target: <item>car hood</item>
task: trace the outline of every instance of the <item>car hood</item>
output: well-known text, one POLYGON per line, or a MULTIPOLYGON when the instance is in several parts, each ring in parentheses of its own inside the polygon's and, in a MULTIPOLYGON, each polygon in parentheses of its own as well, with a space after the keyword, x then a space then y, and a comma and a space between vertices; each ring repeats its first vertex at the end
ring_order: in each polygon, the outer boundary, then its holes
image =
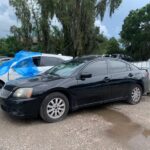
POLYGON ((37 76, 25 78, 22 78, 8 82, 5 86, 10 86, 8 85, 18 87, 25 87, 23 88, 27 87, 31 87, 40 86, 44 84, 49 84, 51 81, 51 83, 56 82, 53 84, 57 85, 56 84, 61 82, 59 81, 64 79, 62 78, 57 76, 43 75, 39 75, 37 76))

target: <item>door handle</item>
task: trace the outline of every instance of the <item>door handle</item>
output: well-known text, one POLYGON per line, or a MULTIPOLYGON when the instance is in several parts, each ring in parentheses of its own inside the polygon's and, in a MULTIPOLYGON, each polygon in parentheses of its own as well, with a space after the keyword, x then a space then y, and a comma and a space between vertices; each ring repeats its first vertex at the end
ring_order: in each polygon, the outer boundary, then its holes
POLYGON ((109 77, 105 77, 104 80, 105 82, 109 82, 110 80, 110 78, 109 77))
POLYGON ((135 76, 131 73, 130 72, 128 76, 130 77, 132 77, 135 76))

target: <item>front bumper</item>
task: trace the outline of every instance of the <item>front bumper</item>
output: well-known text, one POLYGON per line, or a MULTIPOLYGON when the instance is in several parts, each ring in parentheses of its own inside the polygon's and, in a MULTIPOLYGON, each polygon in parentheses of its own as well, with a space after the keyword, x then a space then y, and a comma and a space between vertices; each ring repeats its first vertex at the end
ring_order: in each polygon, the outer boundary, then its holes
POLYGON ((40 97, 36 97, 38 98, 22 99, 17 99, 17 100, 12 98, 8 99, 4 99, 0 98, 0 104, 2 109, 10 114, 14 116, 21 117, 26 117, 24 118, 28 117, 26 118, 30 117, 28 118, 37 117, 39 115, 41 103, 42 102, 42 98, 40 97))

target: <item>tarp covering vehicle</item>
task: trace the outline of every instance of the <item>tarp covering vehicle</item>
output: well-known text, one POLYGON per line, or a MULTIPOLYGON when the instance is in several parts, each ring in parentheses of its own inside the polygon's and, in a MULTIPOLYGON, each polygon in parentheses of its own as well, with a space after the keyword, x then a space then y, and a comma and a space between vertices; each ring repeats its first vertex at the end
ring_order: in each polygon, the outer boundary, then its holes
POLYGON ((46 71, 54 66, 64 62, 65 61, 71 60, 74 57, 54 54, 47 54, 36 52, 32 52, 21 50, 23 51, 17 52, 14 58, 6 62, 3 62, 0 66, 0 89, 7 81, 16 79, 24 77, 31 77, 35 75, 37 75, 46 71))
POLYGON ((21 51, 17 53, 14 58, 8 61, 3 63, 0 67, 0 75, 3 75, 8 72, 10 68, 12 65, 12 64, 16 63, 17 64, 12 67, 18 74, 19 74, 23 76, 31 76, 36 74, 40 72, 38 71, 37 67, 34 64, 32 58, 32 56, 37 56, 42 55, 42 54, 38 52, 33 52, 21 51), (19 61, 24 59, 27 58, 27 60, 23 61, 22 62, 18 64, 17 62, 19 62, 19 61))

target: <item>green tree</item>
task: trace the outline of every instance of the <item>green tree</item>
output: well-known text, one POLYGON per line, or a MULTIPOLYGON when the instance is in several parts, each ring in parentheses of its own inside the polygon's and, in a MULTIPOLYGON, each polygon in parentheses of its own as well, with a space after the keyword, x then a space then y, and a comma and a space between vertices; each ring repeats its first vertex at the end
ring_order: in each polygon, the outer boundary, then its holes
POLYGON ((118 8, 122 1, 123 0, 87 0, 61 0, 57 0, 56 5, 56 14, 58 18, 62 24, 63 27, 65 47, 66 47, 68 54, 71 54, 75 56, 78 55, 82 55, 87 53, 91 53, 93 49, 94 37, 95 29, 94 24, 96 16, 97 17, 103 18, 107 7, 109 7, 110 13, 110 17, 114 12, 114 10, 118 8))
POLYGON ((50 19, 52 19, 54 15, 54 1, 52 0, 38 0, 38 3, 40 7, 40 16, 41 14, 40 23, 40 27, 42 35, 42 46, 45 52, 48 52, 49 50, 49 46, 50 30, 50 19))
POLYGON ((127 53, 133 57, 137 60, 146 60, 150 58, 150 4, 149 4, 144 7, 140 9, 134 10, 136 11, 131 11, 127 18, 126 18, 122 27, 122 30, 120 34, 122 39, 122 43, 123 43, 125 48, 126 48, 127 53))
POLYGON ((64 35, 62 29, 60 29, 56 26, 52 26, 51 33, 49 41, 51 44, 50 43, 50 48, 52 53, 63 54, 65 54, 64 43, 64 35))
POLYGON ((122 0, 99 0, 95 2, 97 3, 96 8, 97 15, 100 15, 102 21, 106 10, 107 7, 109 9, 109 13, 111 17, 112 15, 115 11, 120 5, 122 2, 122 0))
POLYGON ((61 48, 62 48, 63 53, 75 56, 79 55, 88 54, 94 52, 96 48, 99 48, 99 43, 97 39, 99 38, 99 34, 96 27, 94 26, 95 18, 99 18, 103 19, 106 9, 109 8, 110 12, 110 17, 114 13, 115 9, 117 9, 123 0, 9 0, 11 5, 15 8, 16 14, 21 23, 21 28, 11 28, 16 30, 11 30, 17 40, 23 42, 24 48, 29 47, 34 47, 32 42, 33 34, 37 36, 38 45, 36 46, 40 49, 43 49, 44 52, 54 52, 53 48, 56 48, 56 51, 61 48), (51 20, 55 14, 62 25, 62 30, 58 32, 58 30, 54 29, 51 24, 51 20), (56 42, 52 39, 55 39, 61 46, 56 46, 56 42))
POLYGON ((120 53, 121 50, 120 49, 119 43, 114 37, 110 39, 109 40, 107 43, 107 54, 111 54, 120 53))
POLYGON ((14 36, 8 36, 10 37, 0 39, 0 55, 11 56, 12 56, 19 50, 23 49, 23 45, 17 40, 16 39, 14 36))
POLYGON ((30 8, 31 15, 32 21, 32 28, 33 26, 32 31, 32 36, 35 35, 33 36, 37 37, 38 46, 40 46, 42 44, 41 39, 42 35, 41 34, 40 18, 41 18, 40 15, 40 6, 38 2, 38 0, 30 0, 28 4, 29 4, 30 8))
POLYGON ((24 46, 24 48, 28 49, 30 48, 32 43, 31 38, 32 29, 31 18, 31 14, 29 9, 28 0, 9 0, 11 7, 12 5, 15 9, 15 12, 17 17, 21 23, 20 32, 21 39, 24 46))

